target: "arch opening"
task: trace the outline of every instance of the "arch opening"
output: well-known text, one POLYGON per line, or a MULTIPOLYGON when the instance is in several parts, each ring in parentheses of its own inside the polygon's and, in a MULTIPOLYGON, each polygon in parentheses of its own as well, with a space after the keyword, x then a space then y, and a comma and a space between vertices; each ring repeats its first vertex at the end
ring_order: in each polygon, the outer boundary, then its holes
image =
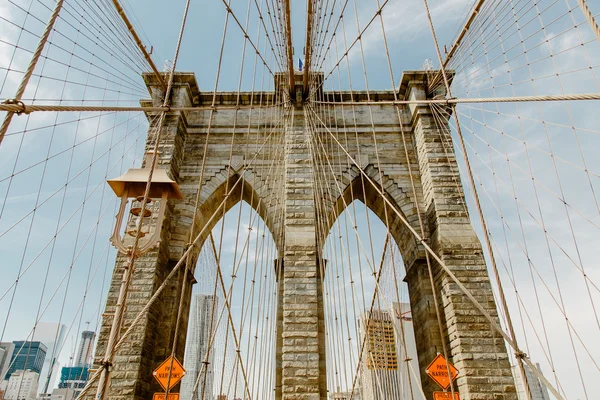
POLYGON ((185 354, 183 362, 187 372, 181 387, 182 398, 197 400, 219 398, 272 398, 275 366, 275 331, 277 296, 275 261, 279 256, 279 248, 273 232, 275 216, 268 213, 269 207, 249 183, 243 179, 234 187, 238 175, 232 175, 226 188, 227 182, 222 183, 201 206, 199 222, 205 224, 216 209, 219 217, 208 223, 196 264, 194 275, 196 283, 187 299, 189 308, 185 354), (226 204, 218 208, 224 198, 226 204))
MULTIPOLYGON (((338 217, 325 226, 327 235, 322 244, 322 257, 327 260, 323 283, 324 306, 325 310, 327 374, 329 391, 341 396, 347 395, 354 388, 353 395, 363 398, 408 398, 421 399, 418 361, 407 286, 403 279, 405 275, 403 252, 397 243, 404 239, 398 232, 394 235, 394 222, 388 217, 389 230, 379 214, 385 215, 367 191, 362 191, 362 184, 359 177, 353 181, 344 194, 348 199, 339 198, 332 214, 338 217), (340 207, 340 202, 348 207, 340 207)), ((405 242, 402 247, 409 248, 405 242)))

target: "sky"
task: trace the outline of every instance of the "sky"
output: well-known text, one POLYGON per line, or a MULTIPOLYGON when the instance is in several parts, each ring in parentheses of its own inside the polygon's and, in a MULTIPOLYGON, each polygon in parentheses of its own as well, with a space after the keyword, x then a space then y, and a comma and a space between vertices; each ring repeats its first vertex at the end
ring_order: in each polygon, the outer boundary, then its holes
MULTIPOLYGON (((553 368, 568 399, 594 398, 590 391, 583 391, 580 376, 590 386, 600 371, 588 354, 598 354, 600 327, 597 322, 599 267, 595 255, 600 219, 597 197, 600 168, 596 154, 599 121, 596 102, 459 105, 458 113, 501 274, 519 334, 533 361, 540 362, 544 373, 554 379, 553 368)), ((0 147, 0 275, 0 340, 17 340, 29 335, 35 319, 65 323, 69 330, 60 358, 65 364, 88 320, 95 329, 102 311, 115 253, 108 243, 117 201, 103 181, 139 164, 148 125, 142 113, 35 113, 16 117, 0 147)), ((487 8, 450 67, 457 72, 452 88, 455 97, 478 97, 599 92, 600 45, 593 37, 574 1, 506 2, 493 11, 487 8), (517 16, 519 29, 509 22, 517 16)), ((139 73, 148 69, 113 15, 99 18, 105 2, 90 2, 88 9, 79 0, 68 0, 23 99, 26 103, 55 104, 137 105, 140 98, 149 97, 139 73)), ((387 90, 398 84, 403 70, 421 69, 426 58, 439 65, 421 1, 389 0, 382 11, 392 72, 391 77, 379 20, 362 35, 362 49, 356 44, 325 84, 328 89, 349 89, 348 69, 354 90, 368 89, 387 90)), ((272 78, 256 59, 249 45, 244 49, 243 33, 230 16, 221 58, 220 52, 226 13, 223 1, 200 2, 192 0, 176 70, 194 72, 202 92, 212 92, 219 73, 217 91, 272 90, 272 78)), ((12 98, 54 4, 51 0, 7 0, 0 2, 0 100, 12 98)), ((173 61, 185 1, 127 0, 122 3, 159 69, 173 61)), ((470 0, 432 0, 429 4, 441 49, 451 46, 474 1, 470 0)), ((348 44, 357 36, 356 18, 361 29, 377 11, 378 1, 349 2, 343 26, 348 44)), ((292 36, 296 62, 304 46, 306 2, 293 1, 292 6, 292 36)), ((273 71, 279 71, 263 33, 257 35, 259 24, 256 9, 251 3, 247 32, 273 71)), ((327 75, 345 51, 341 27, 322 69, 327 75)), ((377 247, 373 259, 379 259, 385 227, 377 220, 371 228, 377 247)), ((248 1, 233 0, 230 7, 244 26, 248 1)), ((451 124, 464 183, 467 178, 455 127, 451 124)), ((231 267, 236 248, 225 248, 221 265, 231 267)), ((470 213, 480 239, 483 233, 474 210, 470 213)), ((469 209, 473 210, 472 188, 466 183, 469 209)), ((225 226, 229 241, 236 235, 234 226, 225 226)), ((593 13, 600 11, 596 2, 588 1, 593 13)), ((368 211, 358 205, 361 221, 368 211)), ((355 261, 365 256, 353 248, 355 261)), ((368 233, 360 227, 360 233, 367 241, 368 233)))

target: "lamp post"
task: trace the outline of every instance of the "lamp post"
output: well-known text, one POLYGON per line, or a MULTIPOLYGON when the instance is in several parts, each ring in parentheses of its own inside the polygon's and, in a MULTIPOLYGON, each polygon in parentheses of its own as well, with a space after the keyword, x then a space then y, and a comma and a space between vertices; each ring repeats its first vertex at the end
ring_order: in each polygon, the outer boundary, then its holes
POLYGON ((107 181, 114 192, 121 200, 119 211, 116 216, 116 221, 114 230, 110 240, 120 253, 127 256, 127 260, 122 264, 123 272, 120 289, 115 309, 109 337, 104 357, 101 362, 102 368, 96 395, 97 400, 105 400, 109 382, 115 346, 118 341, 124 313, 128 289, 132 280, 134 263, 135 259, 159 245, 162 225, 168 199, 182 199, 183 197, 176 182, 169 177, 164 169, 153 169, 154 152, 146 152, 145 168, 130 169, 122 176, 107 181), (128 223, 123 232, 122 225, 130 200, 128 223))

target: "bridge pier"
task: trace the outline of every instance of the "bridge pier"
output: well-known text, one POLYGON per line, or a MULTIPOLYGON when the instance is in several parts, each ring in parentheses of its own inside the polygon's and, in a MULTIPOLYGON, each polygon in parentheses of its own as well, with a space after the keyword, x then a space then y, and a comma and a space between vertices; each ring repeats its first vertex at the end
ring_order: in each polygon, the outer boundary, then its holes
POLYGON ((283 269, 279 274, 280 319, 278 323, 278 353, 281 357, 280 365, 278 360, 276 399, 291 400, 327 400, 325 361, 324 315, 319 253, 316 240, 316 217, 315 198, 312 179, 313 173, 312 159, 309 151, 310 141, 309 134, 304 124, 304 114, 301 108, 294 108, 290 125, 285 128, 285 211, 283 269))
MULTIPOLYGON (((445 341, 449 357, 459 371, 455 387, 462 400, 516 400, 515 388, 504 340, 451 279, 431 257, 433 277, 443 329, 441 338, 434 306, 434 300, 426 260, 422 256, 408 266, 405 280, 408 284, 423 389, 429 399, 432 392, 441 390, 425 372, 426 367, 442 349, 441 339, 445 341)), ((414 138, 423 195, 423 218, 429 237, 428 243, 445 264, 470 291, 478 301, 498 322, 496 305, 481 245, 471 225, 457 163, 449 133, 440 130, 435 121, 430 106, 409 106, 411 132, 414 138)), ((405 74, 403 81, 406 87, 405 98, 417 100, 426 99, 427 88, 424 76, 417 74, 405 74)))

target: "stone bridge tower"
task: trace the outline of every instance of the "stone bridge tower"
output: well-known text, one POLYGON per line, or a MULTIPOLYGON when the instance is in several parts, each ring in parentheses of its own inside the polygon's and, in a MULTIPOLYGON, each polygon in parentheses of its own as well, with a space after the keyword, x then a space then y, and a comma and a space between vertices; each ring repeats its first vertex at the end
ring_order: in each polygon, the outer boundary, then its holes
MULTIPOLYGON (((273 389, 277 400, 323 400, 327 398, 320 248, 330 226, 353 198, 358 198, 382 219, 386 219, 384 203, 376 188, 383 187, 387 197, 418 232, 418 212, 422 212, 427 239, 438 255, 493 316, 498 315, 481 247, 464 206, 464 196, 450 138, 436 126, 431 110, 426 105, 396 107, 389 102, 374 106, 356 105, 334 114, 319 114, 327 126, 351 127, 355 140, 346 148, 359 165, 350 164, 339 148, 332 150, 330 159, 334 164, 329 193, 314 193, 312 181, 315 167, 322 161, 311 156, 306 104, 280 108, 287 122, 278 126, 278 115, 241 109, 222 109, 214 114, 208 139, 207 158, 203 159, 210 111, 206 109, 184 112, 168 112, 160 145, 160 163, 179 184, 185 200, 170 202, 164 223, 160 248, 138 259, 128 300, 123 329, 127 327, 160 285, 186 249, 192 222, 198 228, 208 224, 202 242, 220 218, 210 219, 226 193, 231 190, 221 214, 243 199, 255 208, 273 234, 279 253, 278 267, 279 285, 276 385, 273 389), (237 118, 239 126, 272 135, 249 168, 247 155, 256 153, 257 143, 246 143, 242 133, 236 139, 235 154, 230 154, 231 133, 237 118), (272 170, 261 155, 281 152, 282 165, 272 170), (198 219, 193 221, 196 191, 203 178, 198 219), (246 167, 243 183, 233 187, 241 170, 246 167), (322 216, 317 212, 316 201, 331 213, 322 216), (373 131, 379 144, 380 155, 374 154, 373 131), (282 184, 280 192, 273 187, 273 175, 282 184), (411 189, 410 163, 417 194, 411 189), (406 152, 400 129, 406 134, 406 152)), ((434 280, 443 320, 444 339, 440 338, 424 251, 395 213, 388 212, 389 226, 405 262, 423 388, 429 400, 438 387, 425 375, 424 369, 442 348, 441 341, 445 339, 451 360, 460 371, 457 385, 462 400, 517 400, 504 341, 440 268, 434 266, 434 280)), ((162 294, 115 357, 108 396, 115 400, 146 400, 161 389, 152 378, 152 371, 171 353, 181 275, 162 294)), ((175 73, 172 106, 209 106, 213 95, 200 93, 193 73, 175 73)), ((117 260, 98 343, 95 363, 99 362, 104 353, 121 276, 121 260, 117 260)), ((404 72, 400 88, 400 99, 425 99, 427 95, 427 74, 423 72, 404 72)), ((242 93, 242 104, 273 104, 278 93, 242 93)), ((160 105, 164 93, 152 74, 143 76, 153 98, 142 103, 160 105)), ((185 303, 183 328, 177 338, 178 358, 183 359, 190 294, 185 303)), ((237 93, 218 93, 218 105, 235 105, 237 93)), ((393 100, 393 92, 370 92, 371 100, 393 100)), ((365 100, 366 94, 354 91, 353 102, 365 100)), ((348 101, 350 97, 336 91, 336 101, 348 101)), ((193 276, 186 280, 189 295, 193 276)))

